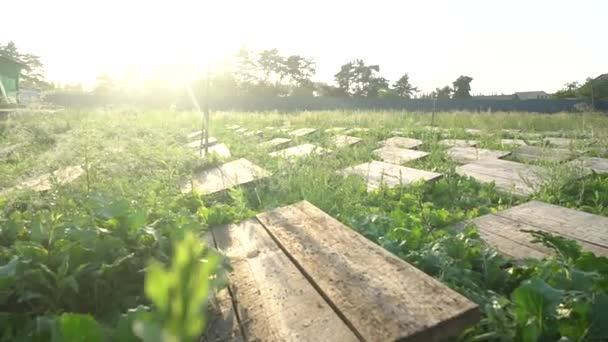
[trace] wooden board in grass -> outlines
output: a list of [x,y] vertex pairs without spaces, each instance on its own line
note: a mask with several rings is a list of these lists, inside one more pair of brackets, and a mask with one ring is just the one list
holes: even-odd
[[502,132],[508,135],[517,135],[521,133],[521,129],[501,129]]
[[344,131],[344,134],[364,133],[368,132],[371,130],[368,128],[354,127],[356,128],[351,128]]
[[323,148],[312,144],[302,144],[300,145],[291,147],[281,150],[269,153],[269,156],[274,157],[279,157],[287,159],[297,158],[312,155],[319,155],[329,153],[333,150]]
[[500,143],[503,146],[510,147],[514,147],[527,146],[528,144],[525,140],[519,139],[502,139],[501,138]]
[[[535,162],[540,161],[557,163],[567,161],[574,158],[578,153],[569,149],[558,148],[554,148],[535,146],[522,146],[513,151],[513,156],[517,159],[524,162]],[[580,151],[581,154],[584,151]]]
[[[362,341],[443,341],[458,335],[461,331],[478,321],[480,317],[477,305],[440,282],[382,248],[333,218],[305,200],[292,205],[257,215],[257,219],[283,251],[322,295]],[[325,337],[313,339],[300,338],[299,340],[324,341],[342,341],[342,325],[338,324],[335,337],[333,331]],[[325,307],[308,300],[297,310],[304,313],[312,306]],[[315,315],[308,315],[309,319],[314,319],[311,325],[318,324]],[[276,274],[272,270],[259,273]],[[319,330],[324,331],[325,325],[321,324]]]
[[229,273],[229,286],[233,304],[236,309],[244,336],[245,341],[358,341],[356,334],[349,328],[285,252],[280,248],[256,218],[251,218],[240,223],[227,226],[217,227],[212,230],[216,243],[216,247],[228,257],[233,271]]
[[230,130],[235,130],[240,128],[240,126],[238,125],[226,125],[225,127]]
[[[202,144],[200,139],[191,142],[185,145],[186,147],[191,148],[198,148],[202,146],[205,147],[204,140]],[[218,141],[216,138],[212,137],[208,137],[208,145],[210,146],[215,145]]]
[[544,247],[540,244],[532,243],[532,235],[520,230],[538,230],[561,236],[576,241],[584,250],[589,251],[601,256],[608,256],[608,218],[538,201],[531,201],[494,214],[490,214],[473,219],[469,223],[477,227],[481,237],[503,254],[517,259],[532,258],[544,258],[553,252],[549,249]]
[[201,136],[203,133],[203,131],[196,131],[194,132],[193,132],[187,135],[187,138],[190,139],[196,138]]
[[24,189],[28,189],[39,192],[51,190],[53,184],[64,185],[73,182],[85,173],[85,170],[79,165],[71,166],[58,170],[35,177],[27,179],[10,189],[4,191],[7,192]]
[[586,146],[589,144],[588,142],[580,139],[573,139],[554,137],[549,137],[544,139],[544,142],[556,147],[563,148]]
[[604,158],[590,157],[582,157],[569,162],[568,164],[577,169],[584,175],[595,173],[600,174],[608,174],[608,159]]
[[400,148],[389,146],[385,146],[381,148],[373,151],[373,152],[377,157],[386,162],[399,165],[407,162],[423,158],[429,155],[429,153],[421,151]]
[[[229,148],[224,143],[220,143],[209,147],[207,149],[209,154],[216,154],[221,157],[224,158],[230,158],[231,154]],[[204,147],[200,152],[197,152],[197,155],[202,156],[206,156]]]
[[311,128],[303,128],[299,129],[289,132],[289,135],[297,138],[298,137],[302,137],[316,132],[318,130]]
[[239,134],[243,134],[247,132],[249,130],[246,128],[239,128],[234,131]]
[[484,159],[498,159],[503,158],[511,154],[511,152],[485,149],[473,147],[453,147],[448,149],[446,153],[453,160],[458,163],[464,164]]
[[439,144],[444,146],[451,147],[472,147],[477,146],[478,142],[479,141],[473,140],[453,139],[445,139],[440,141],[439,140]]
[[262,136],[264,132],[260,130],[255,130],[257,131],[249,131],[244,133],[245,136]]
[[204,171],[192,177],[192,179],[184,181],[181,188],[182,193],[189,192],[195,190],[205,194],[210,194],[226,190],[233,187],[243,185],[270,176],[269,172],[247,160],[248,159],[241,158]]
[[484,132],[483,131],[479,129],[466,128],[464,129],[465,133],[472,135],[479,136],[483,135]]
[[338,147],[344,147],[354,145],[359,143],[363,141],[363,139],[356,137],[344,135],[338,135],[334,137],[333,141],[337,148]]
[[293,139],[283,138],[276,138],[260,143],[261,144],[259,145],[265,148],[277,148],[285,145],[290,143]]
[[385,146],[401,148],[406,149],[415,149],[422,145],[423,143],[421,140],[409,138],[401,137],[392,137],[380,142],[381,144]]
[[498,159],[484,159],[460,166],[456,167],[456,173],[462,176],[472,177],[478,181],[484,183],[494,183],[499,190],[519,196],[527,196],[532,194],[547,180],[548,174],[548,170],[539,166]]
[[340,171],[344,175],[353,174],[364,178],[366,182],[368,192],[377,189],[383,185],[390,188],[402,185],[407,185],[421,180],[426,181],[435,181],[443,176],[438,173],[406,167],[384,162],[376,161],[365,163],[352,167],[346,168]]

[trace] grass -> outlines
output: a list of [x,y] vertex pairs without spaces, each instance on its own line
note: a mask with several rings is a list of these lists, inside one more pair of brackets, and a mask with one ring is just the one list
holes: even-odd
[[[550,316],[541,328],[520,323],[517,316],[522,310],[514,291],[533,291],[538,284],[536,277],[561,291],[566,283],[540,276],[548,264],[533,263],[515,267],[484,245],[474,233],[457,235],[448,227],[463,220],[510,207],[529,200],[498,192],[492,185],[483,185],[455,174],[456,164],[446,157],[445,149],[437,143],[441,138],[476,139],[482,148],[507,149],[500,144],[500,138],[520,138],[500,131],[504,129],[520,129],[528,133],[553,131],[553,135],[594,140],[589,155],[606,157],[608,152],[608,118],[594,114],[468,113],[437,113],[436,124],[449,131],[433,134],[423,127],[430,124],[430,114],[399,112],[347,112],[335,111],[288,113],[212,113],[211,134],[229,147],[234,159],[244,157],[270,171],[274,176],[255,185],[213,196],[179,193],[179,181],[222,161],[216,158],[203,160],[185,146],[187,134],[200,129],[200,116],[192,112],[145,111],[125,107],[121,109],[71,110],[53,115],[23,114],[0,123],[0,149],[17,145],[0,164],[0,191],[15,186],[25,179],[72,165],[83,165],[86,174],[70,185],[56,186],[46,194],[23,191],[5,192],[0,198],[0,264],[5,265],[16,255],[28,262],[22,271],[26,272],[37,259],[24,251],[20,243],[35,241],[52,255],[58,248],[50,233],[37,240],[33,232],[62,230],[68,240],[93,228],[95,239],[117,248],[111,252],[91,247],[103,262],[91,261],[92,273],[66,280],[66,284],[79,284],[78,288],[58,283],[47,290],[43,282],[15,292],[5,292],[14,287],[0,287],[0,313],[11,313],[1,322],[15,327],[3,336],[9,339],[30,328],[34,317],[59,315],[63,312],[89,313],[110,330],[115,324],[117,315],[135,307],[156,302],[144,294],[144,269],[151,258],[169,265],[174,248],[172,242],[179,241],[187,231],[204,232],[209,226],[240,220],[266,210],[305,199],[357,231],[477,302],[486,314],[484,321],[463,335],[462,339],[521,339],[523,335],[550,338],[562,336],[582,336],[582,332],[569,333]],[[394,129],[424,141],[421,149],[431,153],[427,158],[405,164],[412,167],[443,173],[444,178],[433,184],[420,184],[368,193],[361,179],[337,175],[336,170],[371,160],[379,141],[389,137]],[[578,180],[571,170],[562,165],[551,165],[551,181],[530,198],[608,216],[608,177],[596,175]],[[260,142],[287,134],[264,129],[268,126],[297,128],[312,127],[320,131],[291,143],[307,142],[334,149],[333,154],[289,162],[267,156],[269,150],[257,147]],[[354,147],[335,148],[324,130],[333,127],[365,127],[370,131],[353,133],[365,140]],[[232,123],[254,130],[264,130],[264,137],[246,137],[224,128]],[[70,251],[72,260],[67,267],[72,273],[87,260],[86,253]],[[39,263],[56,274],[63,263],[40,259]],[[477,128],[493,134],[478,137],[467,134],[464,128]],[[561,267],[580,267],[578,256],[563,262]],[[85,280],[94,273],[103,288],[97,288]],[[122,276],[130,280],[130,286],[123,286],[116,280]],[[113,264],[113,274],[99,273]],[[605,284],[598,288],[599,294],[606,295]],[[22,319],[20,325],[14,322],[15,314]],[[592,309],[598,301],[588,299]],[[109,302],[105,296],[117,299]]]

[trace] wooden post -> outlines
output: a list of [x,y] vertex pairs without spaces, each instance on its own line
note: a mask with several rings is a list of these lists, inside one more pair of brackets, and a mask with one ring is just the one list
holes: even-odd
[[205,130],[204,128],[205,150],[205,155],[208,155],[209,141],[209,128],[210,106],[210,90],[209,92],[210,84],[210,79],[209,64],[207,65],[206,80],[205,92],[204,111],[204,124]]
[[434,124],[435,118],[436,104],[437,98],[433,98],[433,103],[432,116],[431,127],[433,127],[436,125]]

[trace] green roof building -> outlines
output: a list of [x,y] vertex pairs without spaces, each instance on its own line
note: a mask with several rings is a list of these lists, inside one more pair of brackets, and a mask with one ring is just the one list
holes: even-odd
[[9,104],[18,102],[19,82],[21,71],[26,66],[22,64],[6,57],[0,56],[0,104]]

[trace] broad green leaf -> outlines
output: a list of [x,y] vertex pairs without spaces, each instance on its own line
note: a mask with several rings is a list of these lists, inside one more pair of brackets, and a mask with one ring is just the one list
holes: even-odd
[[100,326],[92,316],[83,314],[63,313],[58,320],[58,328],[62,341],[69,342],[103,342],[103,332]]
[[540,337],[543,332],[546,319],[552,319],[556,312],[557,306],[560,302],[562,295],[562,291],[555,289],[539,278],[532,278],[523,282],[522,285],[515,290],[512,295],[512,300],[515,307],[515,314],[518,325],[521,330],[523,338],[527,341],[535,341]]

